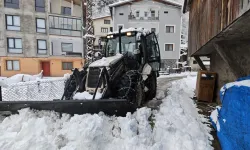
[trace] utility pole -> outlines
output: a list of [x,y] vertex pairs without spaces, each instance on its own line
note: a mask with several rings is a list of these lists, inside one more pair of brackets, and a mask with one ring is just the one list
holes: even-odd
[[[94,5],[93,0],[83,0],[83,18],[84,32],[83,32],[85,36],[84,41],[84,56],[87,61],[91,61],[93,56],[94,52],[94,29],[92,15],[92,8]],[[92,56],[89,56],[90,55]]]
[[[83,30],[83,35],[87,34],[86,33],[86,3],[87,5],[86,0],[82,0],[82,16]],[[83,38],[83,57],[86,58],[87,51],[86,44],[86,40],[87,39]],[[86,62],[87,61],[84,61],[84,65]]]

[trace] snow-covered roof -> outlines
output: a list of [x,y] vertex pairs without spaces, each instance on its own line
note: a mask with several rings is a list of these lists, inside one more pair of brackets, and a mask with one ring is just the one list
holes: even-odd
[[210,61],[203,61],[203,64],[208,66],[209,64],[210,66]]
[[94,15],[93,20],[98,19],[109,17],[111,17],[111,15],[109,14],[106,14],[102,15],[98,15],[100,16],[96,15],[95,16]]
[[[134,31],[139,32],[143,34],[146,35],[151,33],[150,30],[142,28],[130,28],[126,29],[122,29],[121,32],[121,33],[132,32],[136,32]],[[108,35],[112,34],[116,34],[120,33],[117,31],[113,31],[115,32],[109,32]]]
[[89,67],[100,67],[107,66],[107,67],[111,65],[109,64],[112,64],[116,62],[121,58],[124,56],[121,54],[117,54],[117,55],[110,57],[106,57],[108,58],[104,57],[101,59],[94,62],[89,65]]
[[[126,0],[122,1],[119,1],[108,6],[111,7],[115,7],[125,4],[133,3],[134,2],[138,2],[138,0]],[[171,0],[152,0],[154,1],[166,4],[166,3],[170,3],[169,4],[182,7],[182,4],[179,3]]]
[[180,47],[183,48],[188,48],[188,44],[181,44]]
[[135,1],[133,0],[126,0],[122,1],[119,1],[115,3],[109,5],[109,7],[114,7],[124,4],[129,3]]

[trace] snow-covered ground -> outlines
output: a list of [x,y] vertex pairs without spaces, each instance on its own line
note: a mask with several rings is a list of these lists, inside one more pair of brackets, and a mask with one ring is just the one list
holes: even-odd
[[97,150],[182,150],[208,150],[212,149],[211,142],[212,137],[209,133],[211,129],[201,121],[207,120],[197,113],[197,108],[191,99],[195,86],[196,77],[189,77],[169,83],[161,84],[168,88],[168,96],[164,98],[159,110],[152,110],[146,107],[139,109],[133,114],[128,113],[126,117],[105,116],[101,113],[93,115],[88,114],[71,116],[65,114],[61,116],[55,112],[41,111],[34,111],[27,109],[23,109],[17,115],[13,115],[4,119],[0,125],[0,148],[6,150],[46,150]]
[[179,74],[174,74],[164,75],[160,75],[159,79],[160,78],[167,78],[180,77],[193,76],[197,76],[197,72],[183,72]]

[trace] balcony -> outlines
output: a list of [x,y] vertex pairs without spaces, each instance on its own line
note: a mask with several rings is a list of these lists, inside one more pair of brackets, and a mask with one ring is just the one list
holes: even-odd
[[159,21],[159,16],[155,17],[157,16],[145,17],[136,17],[133,15],[129,15],[128,18],[129,20],[134,21]]
[[58,15],[49,15],[49,34],[53,35],[70,36],[77,37],[81,37],[82,33],[81,28],[82,27],[81,18],[68,16]]

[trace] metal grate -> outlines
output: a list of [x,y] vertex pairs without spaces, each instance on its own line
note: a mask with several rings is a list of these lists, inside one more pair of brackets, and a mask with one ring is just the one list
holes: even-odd
[[[91,88],[96,88],[96,86],[97,86],[101,70],[99,69],[101,68],[91,68],[90,66],[88,76],[88,87]],[[99,86],[100,87],[102,83],[100,83]]]
[[47,80],[38,81],[24,82],[11,85],[10,85],[6,88],[2,87],[2,100],[5,101],[51,101],[55,99],[61,99],[62,95],[63,95],[65,83],[66,79],[49,79]]

